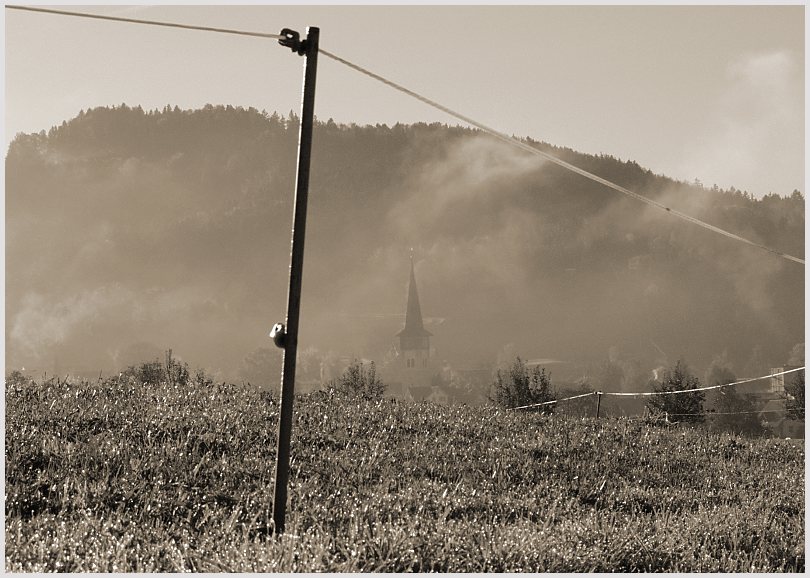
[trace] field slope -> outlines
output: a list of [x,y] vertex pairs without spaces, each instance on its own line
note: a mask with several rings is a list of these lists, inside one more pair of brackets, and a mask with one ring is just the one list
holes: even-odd
[[6,571],[449,571],[805,571],[804,446],[787,440],[747,440],[690,429],[660,428],[628,420],[578,421],[478,407],[350,401],[323,393],[297,399],[287,533],[280,540],[269,535],[270,512],[278,405],[272,396],[234,385],[147,386],[122,382],[70,384],[50,383],[6,383]]

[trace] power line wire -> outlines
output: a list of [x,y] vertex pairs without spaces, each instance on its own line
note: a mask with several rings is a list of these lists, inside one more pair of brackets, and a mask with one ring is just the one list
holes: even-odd
[[[538,149],[516,138],[494,129],[375,73],[365,68],[321,48],[319,52],[325,56],[449,115],[475,127],[509,144],[541,157],[566,169],[617,191],[623,194],[706,229],[797,263],[804,265],[804,260],[755,242],[674,209],[578,167],[544,151]],[[274,39],[281,39],[282,35],[274,34],[156,21],[108,16],[86,13],[11,5],[6,5],[7,9],[21,10],[51,14],[174,28],[222,33]]]
[[58,15],[95,19],[145,25],[203,31],[273,39],[279,39],[283,36],[276,34],[264,33],[222,28],[192,25],[176,23],[110,16],[96,14],[59,10],[44,8],[39,8],[16,5],[5,5],[7,9],[27,11]]
[[665,211],[677,217],[727,237],[766,251],[791,261],[804,264],[804,260],[773,249],[720,228],[701,220],[671,208],[654,200],[639,194],[560,159],[555,156],[531,146],[522,141],[483,124],[405,87],[325,50],[319,49],[322,54],[350,68],[420,101],[451,116],[471,125],[507,143],[539,156],[564,168],[640,201]]

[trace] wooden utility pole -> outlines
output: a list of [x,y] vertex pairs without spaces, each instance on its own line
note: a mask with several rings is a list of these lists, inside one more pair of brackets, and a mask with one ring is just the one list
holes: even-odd
[[312,137],[314,118],[314,103],[319,35],[319,27],[307,27],[307,39],[299,40],[299,33],[286,28],[281,31],[280,44],[305,57],[302,106],[300,126],[296,189],[292,230],[292,240],[286,325],[276,324],[270,334],[276,345],[284,349],[281,390],[281,399],[273,507],[274,532],[284,533],[289,473],[290,451],[301,291],[307,204],[308,196]]

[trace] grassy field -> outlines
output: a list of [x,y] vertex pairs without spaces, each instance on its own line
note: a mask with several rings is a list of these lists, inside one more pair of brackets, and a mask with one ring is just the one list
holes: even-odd
[[749,440],[692,429],[663,428],[629,420],[577,420],[479,407],[356,401],[321,393],[301,397],[296,401],[287,533],[280,538],[269,535],[278,407],[274,398],[239,385],[154,386],[114,382],[69,384],[51,383],[6,383],[6,571],[14,571],[504,571],[805,571],[804,446],[787,440]]

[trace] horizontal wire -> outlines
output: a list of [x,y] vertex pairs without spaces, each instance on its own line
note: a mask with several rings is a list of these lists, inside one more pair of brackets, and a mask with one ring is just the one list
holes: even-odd
[[168,22],[137,19],[102,15],[97,14],[31,7],[16,5],[6,5],[5,8],[9,9],[36,12],[42,13],[86,18],[120,22],[156,26],[229,34],[274,39],[279,39],[283,37],[278,34],[263,33],[231,29],[192,25]]
[[550,401],[539,403],[509,408],[509,410],[516,410],[542,406],[549,405],[557,403],[574,399],[586,397],[596,395],[596,392],[591,392],[582,394],[565,398],[552,400]]
[[679,394],[684,393],[691,393],[716,389],[757,381],[804,370],[805,366],[759,377],[745,379],[734,382],[698,388],[669,391],[649,392],[601,392],[603,396],[626,396],[630,397]]
[[[766,379],[804,370],[805,366],[758,377],[745,379],[734,382],[699,388],[660,392],[609,392],[595,391],[570,397],[540,403],[532,404],[509,408],[509,410],[517,410],[554,404],[560,402],[594,395],[617,396],[636,397],[662,395],[670,395],[717,389],[751,382]],[[684,414],[687,415],[697,415],[695,414]],[[722,415],[714,413],[713,415]]]
[[539,156],[564,168],[642,202],[667,212],[675,216],[699,226],[732,239],[766,251],[783,258],[804,265],[804,260],[760,244],[676,210],[654,200],[639,194],[560,159],[555,156],[531,146],[516,138],[489,127],[424,96],[323,49],[319,49],[320,53],[356,71],[361,73],[449,115],[473,126],[507,143]]

